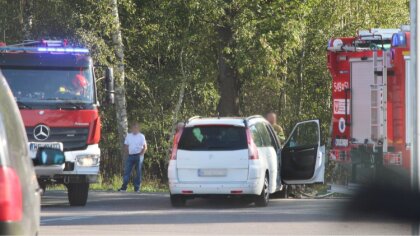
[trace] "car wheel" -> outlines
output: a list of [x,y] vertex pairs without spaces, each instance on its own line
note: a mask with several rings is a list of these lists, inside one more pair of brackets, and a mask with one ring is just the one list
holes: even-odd
[[267,174],[264,179],[264,183],[262,191],[260,195],[256,196],[255,203],[256,206],[260,207],[264,207],[268,205],[269,199],[269,179]]
[[186,198],[182,196],[178,195],[171,195],[173,194],[170,195],[171,205],[174,207],[184,207],[186,204]]
[[69,183],[71,184],[67,184],[68,194],[68,199],[71,207],[72,206],[85,206],[87,201],[89,188],[89,183]]

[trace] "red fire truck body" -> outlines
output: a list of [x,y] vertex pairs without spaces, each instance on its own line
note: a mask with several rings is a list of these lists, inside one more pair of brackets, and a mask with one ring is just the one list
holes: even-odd
[[[101,125],[98,107],[97,90],[93,62],[88,49],[68,46],[66,41],[40,40],[42,41],[26,41],[20,44],[12,45],[0,44],[0,71],[5,77],[18,104],[26,130],[30,157],[35,160],[38,148],[47,147],[61,149],[65,155],[65,165],[37,166],[35,169],[40,186],[45,189],[47,184],[63,184],[67,187],[70,205],[77,206],[85,206],[88,196],[89,184],[97,181],[99,175],[100,161],[100,151],[99,144],[101,132]],[[108,102],[113,103],[113,82],[112,69],[108,67],[105,79],[108,95]]]
[[352,164],[352,181],[358,182],[355,170],[361,166],[374,170],[378,165],[385,167],[405,176],[409,176],[410,164],[410,133],[411,119],[410,98],[413,86],[409,74],[409,65],[410,61],[409,54],[410,46],[408,29],[383,29],[361,30],[356,37],[333,38],[329,41],[327,49],[327,64],[333,80],[332,93],[332,106],[333,112],[330,160],[345,164]]

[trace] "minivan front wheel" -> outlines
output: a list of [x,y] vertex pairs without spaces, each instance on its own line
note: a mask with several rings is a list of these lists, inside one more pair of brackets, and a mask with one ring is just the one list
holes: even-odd
[[256,197],[255,201],[254,201],[256,206],[261,207],[265,207],[268,205],[269,199],[269,180],[268,175],[265,175],[263,188],[261,194],[257,196]]
[[171,205],[174,207],[184,207],[186,204],[186,198],[184,196],[178,195],[172,195],[171,193],[170,197]]

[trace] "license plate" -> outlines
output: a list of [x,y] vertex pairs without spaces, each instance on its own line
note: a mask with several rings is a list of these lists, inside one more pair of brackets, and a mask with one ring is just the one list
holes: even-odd
[[335,139],[335,145],[341,147],[347,147],[348,145],[348,139]]
[[225,169],[199,169],[198,172],[198,176],[203,177],[222,177],[227,175],[227,170]]
[[42,147],[46,147],[56,149],[63,150],[63,145],[61,142],[57,142],[39,143],[31,142],[28,144],[29,148],[29,154],[31,158],[35,158],[36,156],[37,150]]

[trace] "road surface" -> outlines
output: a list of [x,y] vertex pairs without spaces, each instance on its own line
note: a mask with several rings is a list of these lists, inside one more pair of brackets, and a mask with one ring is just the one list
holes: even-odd
[[332,199],[273,199],[267,208],[257,208],[252,205],[246,206],[241,205],[233,200],[223,199],[197,199],[189,201],[187,207],[179,209],[175,209],[170,206],[168,194],[149,194],[98,192],[91,192],[86,207],[70,207],[67,202],[66,192],[56,191],[45,193],[42,202],[41,235],[165,235],[170,234],[183,235],[214,234],[306,234],[410,234],[410,225],[389,220],[365,219],[358,217],[347,218],[343,209],[348,200]]

